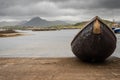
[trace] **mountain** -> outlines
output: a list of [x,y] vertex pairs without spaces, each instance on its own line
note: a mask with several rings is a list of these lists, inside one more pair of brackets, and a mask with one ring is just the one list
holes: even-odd
[[16,21],[9,22],[5,21],[1,21],[3,22],[0,22],[0,27],[7,26],[14,26],[20,23]]
[[11,22],[4,21],[0,22],[0,27],[7,26],[38,26],[40,27],[49,26],[62,25],[69,24],[63,21],[55,20],[57,21],[48,21],[39,17],[35,17],[30,20],[28,21],[9,21]]
[[28,21],[8,21],[10,22],[6,21],[2,21],[1,23],[0,21],[0,27],[9,26],[14,26],[23,24],[27,22]]
[[68,24],[66,22],[62,21],[48,21],[39,17],[35,17],[33,18],[27,22],[21,25],[22,26],[41,26],[39,27],[46,26],[50,26],[59,25],[63,25]]

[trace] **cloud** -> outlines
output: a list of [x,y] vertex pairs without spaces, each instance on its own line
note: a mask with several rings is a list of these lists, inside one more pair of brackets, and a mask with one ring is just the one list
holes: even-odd
[[102,8],[113,9],[120,9],[120,0],[100,0],[97,2],[101,4],[98,5],[102,7]]
[[64,20],[68,20],[75,21],[86,20],[93,17],[97,15],[102,17],[105,18],[111,19],[113,18],[117,18],[119,20],[120,20],[119,16],[118,18],[120,12],[120,1],[118,0],[0,0],[0,18],[3,19],[16,19],[20,20],[29,19],[33,17],[38,16],[51,20],[59,20],[57,19]]
[[120,1],[118,0],[65,0],[64,4],[62,1],[57,2],[60,3],[58,5],[63,8],[68,8],[81,9],[100,9],[98,8],[102,9],[100,8],[111,9],[117,9],[118,8],[119,10],[120,6]]

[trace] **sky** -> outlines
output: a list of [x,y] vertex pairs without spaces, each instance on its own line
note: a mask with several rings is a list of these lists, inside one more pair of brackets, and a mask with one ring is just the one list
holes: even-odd
[[73,21],[77,22],[82,21],[89,20],[95,16],[98,16],[104,19],[112,20],[115,19],[116,21],[120,21],[120,0],[0,0],[0,21],[15,21],[28,20],[34,17],[36,17],[38,16],[44,19],[51,21],[56,20],[69,21]]

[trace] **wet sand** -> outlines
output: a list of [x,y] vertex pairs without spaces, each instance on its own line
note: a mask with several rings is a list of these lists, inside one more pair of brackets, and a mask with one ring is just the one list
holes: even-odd
[[112,57],[110,57],[106,62],[102,63],[86,63],[82,62],[76,58],[0,58],[0,80],[120,80],[120,58]]

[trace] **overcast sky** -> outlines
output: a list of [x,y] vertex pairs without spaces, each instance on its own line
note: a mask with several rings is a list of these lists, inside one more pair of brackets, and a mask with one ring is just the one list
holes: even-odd
[[111,20],[115,19],[117,21],[119,20],[120,22],[120,15],[119,17],[120,11],[120,0],[0,0],[0,21],[4,21],[5,20],[9,21],[14,20],[28,20],[33,17],[39,16],[40,17],[52,21],[50,20],[55,20],[72,21],[81,21],[88,20],[92,18],[97,15],[98,16],[100,16],[102,18]]

